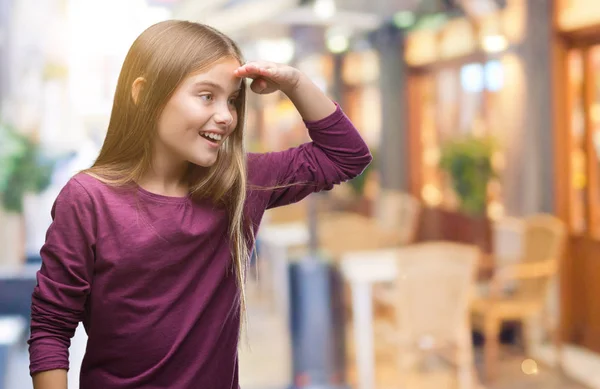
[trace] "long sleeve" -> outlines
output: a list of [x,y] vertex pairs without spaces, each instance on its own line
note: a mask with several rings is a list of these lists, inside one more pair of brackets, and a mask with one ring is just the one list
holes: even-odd
[[46,241],[41,250],[42,266],[37,275],[37,284],[32,295],[31,318],[31,335],[29,340],[30,366],[30,374],[48,370],[69,368],[68,351],[70,343],[78,324],[82,319],[86,300],[89,293],[93,271],[95,239],[95,215],[92,201],[89,195],[77,180],[71,179],[58,195],[51,212],[53,221],[47,232]]
[[366,144],[355,127],[338,105],[336,111],[329,116],[320,120],[311,122],[304,121],[312,141],[284,151],[261,154],[250,154],[248,160],[249,182],[257,197],[262,197],[265,201],[265,208],[272,208],[297,202],[314,192],[331,189],[336,185],[360,175],[371,161],[372,157]]

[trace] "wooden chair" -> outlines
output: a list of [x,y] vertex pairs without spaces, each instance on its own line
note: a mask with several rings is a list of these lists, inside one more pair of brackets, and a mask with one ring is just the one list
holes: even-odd
[[408,193],[391,190],[382,190],[376,203],[374,214],[375,218],[382,229],[393,230],[399,235],[399,240],[401,245],[405,245],[414,242],[416,238],[420,214],[421,214],[421,204],[419,200]]
[[398,273],[394,286],[396,295],[393,301],[395,313],[393,332],[385,337],[395,342],[401,377],[406,384],[401,388],[420,387],[414,378],[419,376],[426,378],[427,374],[419,374],[423,353],[435,353],[447,359],[457,367],[457,388],[469,389],[478,387],[474,364],[469,311],[469,307],[474,294],[477,266],[481,253],[477,246],[450,242],[425,242],[398,248]]
[[303,201],[281,207],[274,208],[266,211],[264,217],[263,223],[276,224],[283,224],[297,222],[306,222],[308,215],[308,205],[307,200],[303,200]]
[[[407,245],[415,242],[417,235],[419,223],[422,207],[420,201],[409,193],[383,189],[380,193],[375,206],[374,216],[378,226],[382,229],[388,231],[393,231],[397,236],[397,242],[399,246]],[[392,314],[390,303],[394,298],[394,292],[390,285],[374,285],[373,289],[375,316],[384,316]]]
[[[550,285],[557,275],[559,262],[562,255],[567,235],[566,227],[561,220],[551,215],[535,215],[524,219],[522,257],[515,263],[498,266],[495,270],[486,295],[477,296],[472,305],[472,318],[474,327],[481,329],[485,337],[484,358],[486,378],[490,381],[495,377],[499,355],[499,345],[498,338],[502,323],[506,321],[519,321],[523,324],[526,352],[527,354],[532,343],[531,328],[532,319],[544,317],[548,319],[545,308]],[[552,339],[555,343],[557,355],[560,355],[560,345],[557,324],[555,324]]]
[[345,252],[372,250],[402,246],[413,242],[416,236],[421,207],[419,201],[409,194],[395,191],[383,191],[376,203],[375,217],[368,217],[349,212],[325,212],[319,213],[318,234],[319,244],[322,251],[335,259]]

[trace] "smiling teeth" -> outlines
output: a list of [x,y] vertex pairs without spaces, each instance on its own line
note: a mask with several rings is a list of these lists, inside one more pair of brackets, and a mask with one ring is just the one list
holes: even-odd
[[222,135],[213,133],[206,132],[202,132],[201,135],[207,138],[213,139],[214,140],[219,141],[222,139]]

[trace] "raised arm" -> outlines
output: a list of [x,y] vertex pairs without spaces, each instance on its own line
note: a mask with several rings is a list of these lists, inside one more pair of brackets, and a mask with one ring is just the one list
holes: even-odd
[[251,62],[242,66],[236,70],[236,76],[250,78],[254,80],[251,85],[251,89],[256,93],[261,94],[268,94],[280,90],[287,95],[305,121],[316,121],[325,118],[333,113],[336,108],[333,102],[303,73],[297,69],[289,66],[268,62]]
[[353,178],[362,173],[372,159],[368,148],[355,127],[339,107],[328,98],[307,76],[292,67],[268,63],[254,63],[243,65],[236,73],[241,77],[249,77],[254,79],[251,88],[255,93],[265,94],[280,90],[288,96],[302,117],[312,141],[289,150],[262,154],[250,154],[248,164],[250,184],[259,188],[252,194],[266,200],[266,209],[299,201],[311,193],[330,189],[335,185]]
[[30,365],[30,373],[33,378],[35,389],[66,389],[67,371],[69,367],[68,351],[71,340],[79,323],[82,319],[86,299],[89,293],[93,271],[95,239],[95,220],[92,201],[83,187],[72,178],[58,196],[52,210],[53,221],[47,233],[46,241],[41,251],[43,263],[37,275],[37,284],[32,295],[31,318],[31,333],[29,341]]

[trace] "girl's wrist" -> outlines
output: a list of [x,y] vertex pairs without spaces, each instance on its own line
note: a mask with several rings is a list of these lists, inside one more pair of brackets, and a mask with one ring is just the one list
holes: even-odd
[[300,90],[303,89],[306,83],[313,83],[304,73],[297,69],[293,68],[293,72],[295,72],[294,76],[290,77],[293,80],[289,85],[283,86],[280,89],[287,97],[293,100],[298,96]]

